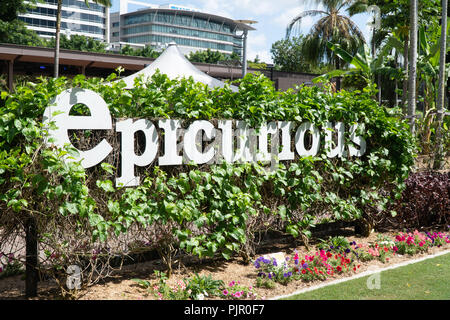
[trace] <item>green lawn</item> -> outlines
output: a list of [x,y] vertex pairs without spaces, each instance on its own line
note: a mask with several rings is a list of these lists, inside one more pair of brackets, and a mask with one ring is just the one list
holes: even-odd
[[[450,300],[450,253],[435,258],[416,263],[379,273],[379,289],[376,288],[376,276],[368,276],[325,287],[286,298],[283,300]],[[368,289],[368,283],[372,289]]]

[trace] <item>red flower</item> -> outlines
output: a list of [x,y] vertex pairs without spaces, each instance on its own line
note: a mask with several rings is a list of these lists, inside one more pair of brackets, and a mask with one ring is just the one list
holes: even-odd
[[354,266],[353,271],[356,271],[357,268],[355,267]]
[[387,252],[390,250],[386,247],[384,247],[384,251]]
[[329,258],[333,256],[332,255],[331,252],[328,252],[326,256]]
[[304,269],[303,268],[301,272],[303,273],[301,274],[306,274],[306,270]]
[[342,267],[341,266],[337,266],[336,269],[338,272],[342,271]]

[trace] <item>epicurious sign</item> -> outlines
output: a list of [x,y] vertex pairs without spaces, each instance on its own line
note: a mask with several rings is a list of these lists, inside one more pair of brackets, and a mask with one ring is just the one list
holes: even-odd
[[[218,120],[214,121],[200,120],[193,121],[184,129],[182,120],[170,119],[161,119],[153,122],[147,119],[114,119],[115,129],[121,136],[120,176],[116,178],[116,186],[138,186],[140,179],[135,174],[135,166],[148,166],[154,162],[160,166],[182,165],[191,162],[198,164],[220,163],[224,161],[241,163],[248,162],[276,163],[280,161],[294,160],[297,152],[298,157],[314,156],[318,154],[321,144],[325,148],[327,157],[362,156],[366,150],[366,142],[363,137],[355,135],[358,124],[348,126],[350,143],[346,146],[345,135],[346,125],[341,122],[333,123],[327,122],[320,128],[310,122],[275,121],[263,123],[259,128],[252,128],[243,120]],[[48,129],[46,144],[62,148],[67,145],[73,147],[68,134],[68,130],[113,130],[113,121],[107,105],[100,95],[93,91],[79,88],[73,88],[65,91],[56,97],[44,113],[44,124]],[[81,161],[81,165],[85,168],[93,167],[102,162],[114,149],[105,138],[101,142],[86,151],[78,150],[79,158],[66,158],[66,161]],[[91,115],[83,116],[69,115],[73,105],[82,104],[89,109]],[[145,146],[138,156],[135,149],[135,136],[136,132],[142,132],[145,139]]]

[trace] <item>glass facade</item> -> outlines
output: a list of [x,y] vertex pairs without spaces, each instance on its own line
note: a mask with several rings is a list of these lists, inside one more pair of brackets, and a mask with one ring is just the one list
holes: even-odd
[[[61,30],[68,29],[75,32],[84,32],[99,35],[105,35],[105,30],[101,28],[95,26],[79,24],[77,23],[73,23],[61,22]],[[46,28],[56,28],[56,22],[54,21],[42,19],[33,18],[25,17],[19,17],[19,19],[31,26]]]
[[182,26],[208,30],[212,31],[219,32],[231,33],[232,31],[230,26],[226,24],[210,21],[207,19],[195,17],[195,15],[182,15],[174,13],[158,12],[156,11],[154,12],[138,14],[130,16],[125,17],[125,25],[140,24],[148,22],[156,22],[174,25],[178,25]]
[[[101,12],[104,13],[106,12],[106,8],[104,6],[98,5],[99,4],[89,2],[89,7],[87,6],[86,5],[84,0],[63,0],[63,1],[62,5],[65,7],[83,9],[91,11]],[[43,4],[44,3],[52,5],[57,5],[58,0],[43,0]]]
[[[106,16],[108,11],[105,7],[90,1],[88,7],[84,0],[62,0],[62,13],[61,31],[69,30],[72,32],[102,40],[108,40],[106,21]],[[25,22],[30,28],[35,30],[41,36],[46,37],[50,37],[54,36],[56,25],[57,4],[58,0],[43,0],[36,3],[33,8],[28,9],[27,13],[19,15],[19,19]]]
[[230,54],[233,50],[233,46],[231,45],[224,44],[192,39],[175,37],[159,35],[143,35],[139,36],[135,36],[127,38],[127,42],[134,43],[167,43],[174,42],[179,45],[202,48],[207,49],[227,51],[230,51]]
[[233,36],[224,34],[207,32],[207,31],[189,29],[177,27],[168,26],[164,25],[151,24],[149,25],[144,25],[136,26],[125,28],[123,34],[126,35],[130,35],[142,33],[154,32],[170,34],[175,34],[184,36],[195,37],[199,38],[216,40],[229,42],[233,42]]
[[[97,15],[90,14],[77,12],[62,10],[62,18],[69,19],[77,20],[96,23],[105,24],[106,20],[106,19],[101,17]],[[36,7],[38,8],[31,9],[27,12],[29,13],[43,16],[56,17],[56,14],[57,10],[55,9],[40,7]]]
[[235,28],[229,19],[222,19],[215,17],[211,17],[204,14],[198,14],[190,12],[181,12],[175,9],[171,12],[163,11],[157,10],[148,10],[125,15],[121,20],[121,28],[120,37],[123,42],[149,44],[174,42],[179,45],[196,48],[218,50],[231,54],[232,52],[241,53],[242,42],[241,38],[237,36]]

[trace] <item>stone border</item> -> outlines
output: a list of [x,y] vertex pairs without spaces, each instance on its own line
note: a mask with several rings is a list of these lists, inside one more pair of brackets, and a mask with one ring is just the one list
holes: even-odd
[[421,258],[407,261],[391,266],[385,268],[373,267],[368,266],[370,270],[365,271],[359,274],[349,277],[332,281],[330,282],[321,284],[296,291],[290,294],[273,297],[267,300],[277,300],[290,297],[296,295],[307,292],[322,288],[327,286],[336,284],[363,277],[374,274],[404,266],[422,261],[433,258],[450,253],[450,248],[441,252]]

